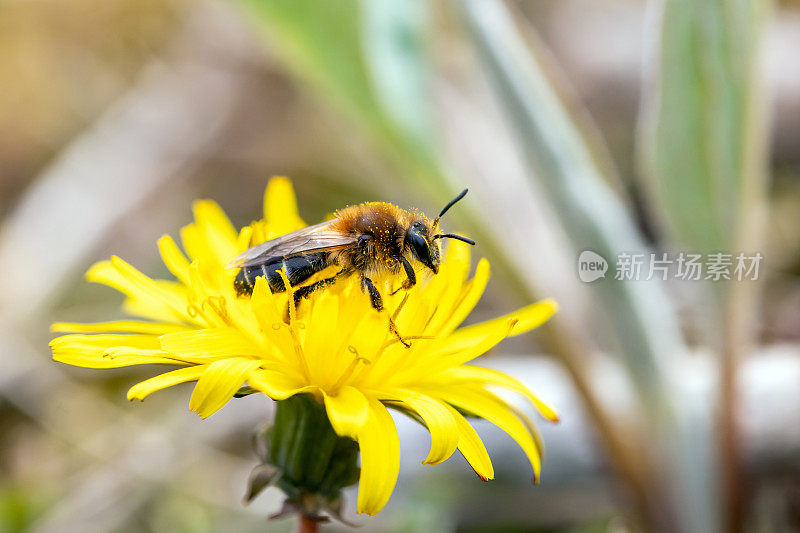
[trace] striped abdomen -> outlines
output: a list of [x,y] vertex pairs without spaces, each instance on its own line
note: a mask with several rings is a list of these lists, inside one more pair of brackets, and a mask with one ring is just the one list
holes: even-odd
[[239,296],[252,293],[257,277],[265,277],[272,292],[282,292],[286,290],[283,279],[278,272],[283,269],[291,285],[295,286],[306,280],[314,274],[324,269],[329,265],[327,252],[320,252],[279,259],[259,265],[241,268],[236,277],[234,283],[235,290]]

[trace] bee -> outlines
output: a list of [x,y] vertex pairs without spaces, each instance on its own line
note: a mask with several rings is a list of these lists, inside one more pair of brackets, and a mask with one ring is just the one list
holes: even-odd
[[440,261],[439,238],[455,239],[474,245],[472,240],[455,234],[438,232],[440,218],[468,193],[466,188],[444,207],[432,223],[424,215],[383,202],[370,202],[343,208],[331,220],[295,231],[252,247],[235,258],[228,264],[228,268],[240,268],[233,283],[238,296],[251,295],[257,278],[264,277],[273,293],[286,291],[281,270],[292,287],[303,283],[313,275],[333,265],[340,269],[332,276],[298,288],[294,291],[295,304],[316,291],[331,286],[339,280],[352,276],[359,276],[362,290],[368,294],[373,308],[380,312],[384,308],[383,299],[372,279],[375,275],[404,273],[405,279],[399,290],[412,288],[418,281],[412,262],[420,263],[434,274],[438,273]]

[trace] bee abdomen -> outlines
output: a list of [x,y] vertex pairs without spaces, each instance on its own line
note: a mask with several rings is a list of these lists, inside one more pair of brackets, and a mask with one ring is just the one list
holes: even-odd
[[258,265],[241,268],[234,281],[235,290],[239,296],[252,294],[257,277],[265,277],[272,292],[282,292],[286,290],[283,279],[279,272],[283,269],[290,284],[294,286],[306,280],[315,273],[320,271],[328,266],[327,253],[316,253],[282,259]]

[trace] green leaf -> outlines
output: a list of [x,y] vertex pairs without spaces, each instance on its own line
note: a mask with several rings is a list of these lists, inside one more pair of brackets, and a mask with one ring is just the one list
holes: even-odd
[[655,66],[645,87],[640,147],[647,190],[666,234],[674,243],[695,252],[733,251],[741,224],[743,204],[748,201],[744,193],[752,188],[754,180],[763,183],[764,176],[749,161],[754,149],[764,151],[763,118],[753,98],[757,80],[758,37],[764,21],[765,2],[757,0],[695,2],[691,0],[654,1],[652,8],[661,13],[660,37],[653,62]]
[[373,94],[361,53],[360,32],[361,11],[359,2],[351,0],[238,0],[255,15],[255,19],[263,26],[270,43],[294,70],[317,90],[333,99],[348,112],[355,114],[363,120],[372,121],[379,115],[379,108]]
[[431,164],[431,129],[429,121],[425,36],[427,4],[421,0],[373,0],[360,2],[355,0],[239,0],[265,29],[266,36],[273,47],[295,73],[367,130],[383,151],[396,160],[404,161],[416,171],[427,172]]
[[[530,175],[547,195],[569,239],[575,258],[582,250],[592,250],[610,261],[622,252],[646,252],[647,248],[625,204],[613,191],[610,184],[614,181],[591,148],[583,127],[571,110],[577,108],[576,102],[568,102],[566,93],[559,91],[545,58],[547,54],[531,31],[524,33],[501,1],[461,0],[463,13],[480,58],[497,93],[531,171]],[[666,370],[683,347],[683,341],[672,306],[658,282],[619,282],[609,278],[586,286],[606,316],[614,318],[606,323],[617,336],[617,346],[646,407],[656,412],[664,409],[666,398]]]
[[362,45],[368,71],[377,100],[384,114],[397,130],[421,148],[429,146],[433,138],[431,121],[429,75],[426,50],[427,16],[427,3],[422,0],[366,0],[362,2],[363,18],[363,34]]

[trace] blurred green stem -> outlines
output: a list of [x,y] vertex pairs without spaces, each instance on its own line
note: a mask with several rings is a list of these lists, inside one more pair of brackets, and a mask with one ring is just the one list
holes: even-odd
[[[743,467],[741,428],[737,421],[740,402],[738,379],[742,359],[752,348],[756,341],[757,316],[761,284],[755,281],[732,281],[729,284],[723,319],[723,336],[721,352],[721,380],[719,404],[720,437],[722,481],[725,492],[725,530],[732,532],[744,531],[747,509],[747,489],[746,474]],[[766,1],[757,0],[750,7],[753,12],[752,32],[746,68],[745,106],[741,159],[742,176],[738,210],[740,214],[734,232],[736,251],[759,251],[764,242],[763,237],[767,208],[767,194],[769,171],[767,101],[760,58],[767,7]]]

